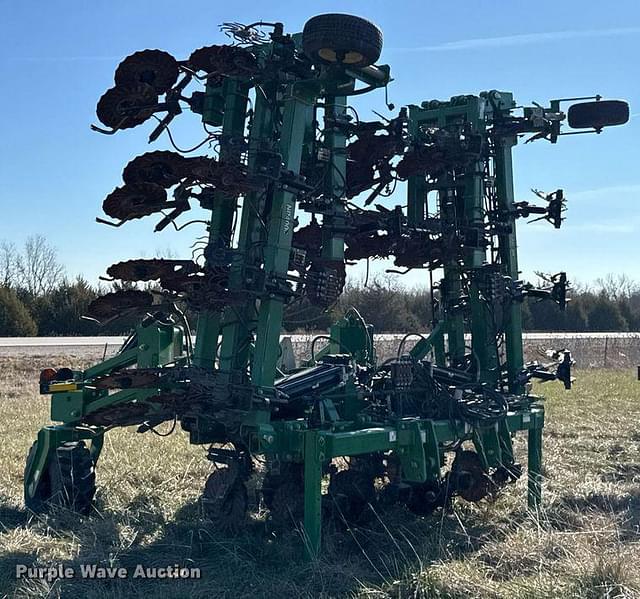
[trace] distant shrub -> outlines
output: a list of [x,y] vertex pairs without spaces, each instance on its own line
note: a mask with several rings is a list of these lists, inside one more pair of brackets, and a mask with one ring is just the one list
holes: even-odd
[[37,327],[27,308],[12,289],[5,287],[0,287],[0,336],[34,336],[37,331]]

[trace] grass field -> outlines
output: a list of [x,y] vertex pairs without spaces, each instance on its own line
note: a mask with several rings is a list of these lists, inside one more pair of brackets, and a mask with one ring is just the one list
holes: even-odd
[[[234,536],[219,536],[200,515],[197,499],[210,468],[202,448],[189,446],[186,436],[180,432],[167,439],[127,430],[109,432],[98,470],[98,488],[95,513],[85,518],[63,510],[44,516],[27,513],[22,504],[22,473],[25,457],[38,429],[48,421],[48,398],[37,395],[36,372],[56,359],[32,357],[0,359],[0,597],[129,598],[155,596],[165,599],[177,597],[388,597],[445,598],[640,597],[640,385],[631,371],[580,371],[574,391],[565,392],[558,383],[545,386],[548,416],[545,431],[545,507],[536,514],[527,510],[525,477],[491,503],[470,504],[457,500],[449,513],[419,519],[400,508],[382,512],[366,527],[343,532],[326,527],[322,559],[306,564],[296,532],[275,536],[253,492],[254,510],[246,531]],[[166,566],[176,564],[201,567],[200,581],[132,580],[106,581],[15,581],[16,564],[47,565],[51,563]],[[75,357],[73,366],[81,366],[83,357]],[[516,446],[523,456],[524,444],[520,440]]]

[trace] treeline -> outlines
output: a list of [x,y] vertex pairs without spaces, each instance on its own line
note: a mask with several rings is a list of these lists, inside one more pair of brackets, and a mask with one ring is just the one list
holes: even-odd
[[[22,248],[0,242],[0,336],[57,336],[127,334],[132,322],[115,321],[105,326],[83,318],[90,302],[111,289],[92,285],[81,277],[72,280],[68,279],[55,251],[42,236],[29,237]],[[337,305],[326,314],[314,307],[294,302],[285,312],[285,327],[288,331],[325,330],[351,306],[355,306],[367,322],[373,324],[377,332],[425,331],[430,329],[432,321],[431,298],[427,289],[408,289],[396,278],[386,277],[373,280],[366,285],[352,282],[348,284]],[[625,276],[609,276],[590,287],[580,286],[573,288],[567,309],[563,312],[551,301],[526,300],[523,304],[523,323],[526,331],[574,331],[578,332],[601,331],[640,331],[640,286]]]
[[43,236],[30,236],[21,249],[8,242],[0,242],[0,336],[61,336],[115,334],[125,334],[128,323],[116,323],[102,328],[98,323],[83,318],[91,301],[109,290],[89,284],[82,276],[70,281],[54,249]]
[[[640,286],[624,275],[618,276],[611,275],[595,282],[592,286],[577,285],[569,291],[570,301],[563,311],[552,301],[527,298],[522,304],[523,328],[530,332],[570,331],[575,332],[613,332],[640,331]],[[340,315],[345,309],[352,305],[357,307],[366,321],[372,323],[378,332],[419,331],[429,330],[432,321],[431,300],[429,292],[425,289],[408,289],[401,286],[397,279],[381,279],[367,285],[355,284],[347,287],[336,310],[336,315]]]

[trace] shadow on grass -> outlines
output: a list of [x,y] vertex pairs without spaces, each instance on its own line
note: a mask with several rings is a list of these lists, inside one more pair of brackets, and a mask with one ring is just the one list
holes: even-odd
[[37,556],[35,552],[22,552],[18,551],[2,555],[0,562],[0,596],[7,597],[17,596],[17,592],[22,585],[21,581],[17,580],[16,573],[18,565],[30,565],[36,562]]
[[616,463],[611,470],[609,470],[601,475],[601,480],[604,482],[618,482],[625,483],[629,482],[633,483],[640,482],[640,463],[629,462],[625,463]]
[[22,508],[18,508],[11,502],[0,495],[0,531],[8,531],[27,524],[32,516],[32,513]]
[[[72,580],[58,581],[56,591],[60,597],[136,597],[162,592],[163,599],[171,597],[263,597],[284,596],[299,597],[338,596],[356,593],[363,588],[385,588],[399,584],[404,592],[411,588],[432,589],[441,596],[450,596],[426,570],[431,563],[440,563],[472,555],[488,542],[506,538],[529,516],[525,510],[506,516],[497,514],[487,521],[478,511],[459,504],[449,513],[438,512],[429,517],[419,518],[398,506],[376,512],[366,526],[346,527],[328,518],[324,519],[322,555],[311,563],[304,559],[302,538],[293,524],[289,530],[275,531],[261,515],[250,516],[246,527],[238,534],[219,533],[212,522],[204,518],[197,500],[186,503],[167,521],[161,506],[153,495],[140,494],[122,512],[104,511],[79,520],[77,515],[62,509],[43,517],[41,524],[72,538],[77,549],[76,557],[61,562],[78,569],[80,564],[91,563],[124,567],[132,573],[138,565],[148,568],[173,566],[201,569],[201,580],[124,580],[112,581]],[[2,581],[14,575],[16,563],[34,564],[38,559],[36,553],[18,553],[3,560]],[[29,515],[16,510],[15,520],[27,524]],[[10,591],[26,590],[14,580]]]
[[640,492],[636,492],[629,494],[615,494],[595,492],[584,496],[573,496],[569,495],[562,498],[561,503],[576,511],[583,512],[596,511],[604,513],[615,513],[640,510]]
[[610,493],[591,493],[585,496],[566,496],[561,499],[560,506],[566,512],[572,513],[578,517],[583,517],[593,512],[614,517],[616,521],[617,537],[621,542],[630,543],[637,543],[640,539],[640,490],[634,490],[630,492],[622,492],[618,494]]

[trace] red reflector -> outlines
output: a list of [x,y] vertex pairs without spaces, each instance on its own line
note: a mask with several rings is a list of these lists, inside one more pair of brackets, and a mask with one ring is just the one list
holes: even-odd
[[42,370],[40,374],[40,381],[47,382],[54,380],[57,374],[57,370],[56,370],[52,368],[47,368],[43,370]]

